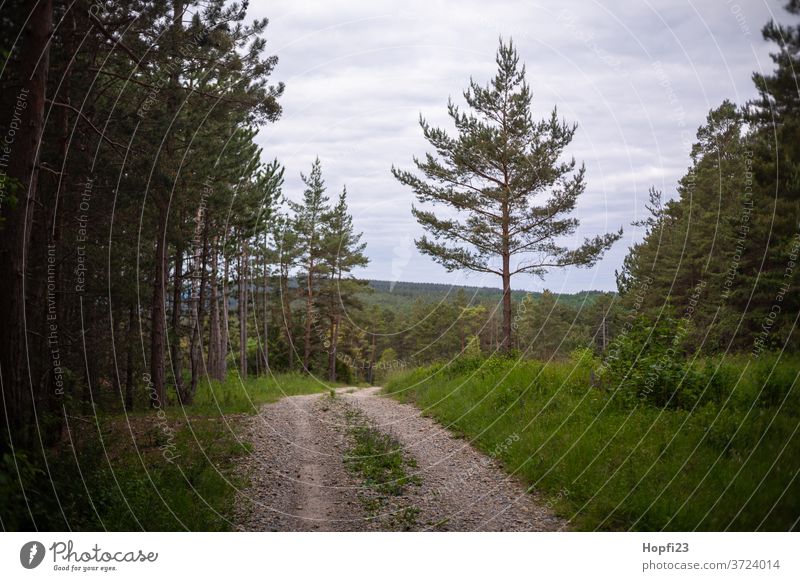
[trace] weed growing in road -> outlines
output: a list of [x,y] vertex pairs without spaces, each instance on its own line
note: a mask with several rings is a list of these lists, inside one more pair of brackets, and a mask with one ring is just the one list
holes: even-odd
[[364,487],[361,498],[368,513],[375,516],[390,504],[392,505],[390,524],[398,530],[414,530],[419,509],[412,506],[396,506],[403,503],[401,497],[409,484],[420,485],[422,480],[417,474],[408,474],[417,468],[416,461],[403,453],[401,445],[392,437],[376,429],[362,413],[349,408],[345,413],[352,443],[344,458],[346,467],[361,479]]

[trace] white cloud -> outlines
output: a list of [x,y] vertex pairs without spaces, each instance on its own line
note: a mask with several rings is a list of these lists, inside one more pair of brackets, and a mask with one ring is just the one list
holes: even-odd
[[510,0],[488,3],[477,0],[350,1],[342,2],[283,0],[268,2],[252,1],[251,17],[269,17],[268,49],[280,57],[274,79],[286,82],[282,120],[258,134],[266,158],[276,157],[287,166],[286,194],[293,198],[301,192],[300,176],[318,154],[332,195],[346,182],[357,228],[363,229],[371,264],[363,275],[390,280],[402,261],[403,279],[492,285],[492,279],[449,273],[407,246],[407,240],[421,231],[410,214],[412,194],[394,181],[389,171],[392,164],[410,168],[412,155],[421,155],[428,149],[416,122],[421,111],[431,122],[448,126],[445,108],[448,96],[458,101],[471,76],[482,83],[492,75],[498,35],[512,36],[526,65],[538,115],[545,115],[557,103],[561,115],[581,126],[569,153],[587,164],[588,189],[578,208],[582,236],[626,226],[626,237],[594,269],[553,273],[544,281],[518,279],[519,287],[573,291],[585,288],[614,289],[614,275],[635,235],[628,223],[642,216],[649,186],[654,185],[669,195],[688,165],[688,147],[709,109],[727,98],[740,103],[754,96],[750,72],[772,64],[759,30],[777,7],[761,2],[598,1],[592,4],[579,0],[540,2]]

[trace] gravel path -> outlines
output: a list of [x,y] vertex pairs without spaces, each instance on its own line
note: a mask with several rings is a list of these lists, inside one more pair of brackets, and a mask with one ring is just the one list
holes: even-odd
[[[544,531],[564,529],[566,522],[556,517],[530,494],[521,483],[505,474],[499,465],[461,439],[456,438],[430,418],[422,417],[416,408],[379,395],[379,387],[354,391],[341,388],[335,398],[324,395],[290,397],[263,407],[261,412],[251,419],[245,438],[253,443],[253,451],[243,468],[249,475],[252,486],[241,493],[236,513],[241,530],[322,531],[392,530],[392,506],[414,507],[416,514],[415,530],[470,531]],[[348,408],[357,408],[375,428],[392,436],[401,446],[405,455],[416,460],[415,475],[419,477],[419,484],[406,486],[400,505],[394,504],[379,514],[365,510],[366,495],[357,477],[345,468],[343,457],[351,443],[345,415]]]
[[356,494],[359,483],[343,466],[342,457],[347,447],[346,432],[336,412],[328,402],[328,396],[309,395],[285,398],[274,404],[264,406],[259,414],[251,420],[244,438],[252,442],[253,450],[244,467],[250,476],[251,487],[241,493],[237,510],[240,529],[254,531],[349,531],[366,529],[366,516]]
[[344,399],[361,410],[383,431],[393,436],[417,462],[422,485],[408,489],[409,502],[420,510],[418,521],[424,530],[473,531],[550,531],[562,529],[566,522],[555,516],[534,498],[519,481],[507,475],[497,463],[475,449],[465,440],[456,438],[432,419],[421,415],[417,408],[379,395],[379,388],[369,388],[350,395],[344,395]]

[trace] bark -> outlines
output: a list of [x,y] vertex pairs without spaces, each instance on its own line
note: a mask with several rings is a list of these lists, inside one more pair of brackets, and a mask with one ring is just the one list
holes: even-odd
[[248,251],[245,244],[240,255],[239,268],[238,291],[239,302],[238,307],[239,329],[239,356],[240,374],[242,378],[246,378],[247,374],[247,323],[248,301]]
[[211,271],[209,284],[210,288],[210,307],[209,340],[208,361],[207,365],[209,374],[212,378],[220,381],[224,380],[223,364],[224,362],[224,349],[222,343],[218,284],[218,254],[216,248],[217,242],[216,238],[212,241],[212,245],[215,249],[212,254],[211,263]]
[[303,366],[306,371],[309,371],[309,362],[311,354],[312,321],[313,317],[313,281],[314,263],[312,258],[309,264],[309,270],[307,276],[306,301],[306,311],[304,335],[304,345]]
[[336,364],[340,319],[340,315],[336,314],[333,318],[331,323],[330,336],[329,358],[328,365],[328,373],[330,381],[336,381]]
[[180,330],[180,321],[182,306],[183,274],[183,246],[179,244],[176,249],[174,263],[172,313],[171,326],[172,336],[170,346],[172,367],[175,384],[176,393],[181,394],[184,390],[184,386],[182,368],[182,354],[180,346],[181,335]]
[[[203,332],[205,315],[205,298],[206,278],[209,244],[206,230],[204,227],[202,255],[198,260],[194,277],[197,282],[197,288],[193,290],[193,323],[190,350],[191,358],[191,377],[189,389],[185,399],[187,405],[192,403],[202,371]],[[196,278],[199,270],[199,279]]]
[[377,352],[377,334],[373,334],[371,342],[371,349],[370,362],[368,370],[368,376],[367,381],[370,385],[374,384],[374,370],[376,362]]
[[263,296],[263,361],[265,374],[269,374],[270,370],[269,355],[269,346],[268,342],[269,332],[269,272],[266,255],[266,243],[265,245],[264,270],[263,283],[264,287]]
[[[43,0],[33,5],[30,11],[20,8],[14,18],[22,27],[18,51],[6,65],[8,77],[20,81],[18,86],[4,85],[0,99],[0,115],[4,115],[3,129],[6,136],[11,135],[12,123],[16,127],[8,156],[3,163],[6,176],[20,186],[12,191],[7,180],[2,181],[0,201],[4,229],[0,238],[0,360],[3,387],[3,409],[0,413],[0,437],[4,441],[9,433],[15,444],[25,446],[32,442],[33,426],[31,421],[38,389],[38,377],[45,362],[37,361],[36,349],[29,349],[26,334],[24,279],[26,272],[25,256],[30,241],[33,211],[38,202],[38,152],[43,130],[49,55],[49,40],[52,32],[53,0]],[[18,199],[16,205],[9,202],[12,194]],[[46,284],[44,279],[34,284]],[[32,6],[25,2],[25,8]]]
[[166,231],[168,214],[165,206],[159,209],[158,231],[156,245],[152,303],[151,307],[150,378],[150,390],[151,406],[157,408],[166,406],[164,357],[165,339],[165,284],[167,265],[167,252]]
[[135,310],[133,304],[129,308],[129,314],[127,326],[126,347],[126,382],[124,402],[126,412],[133,412],[134,404],[134,363],[133,358],[135,339],[134,329],[135,315]]
[[295,348],[292,331],[292,324],[293,322],[291,310],[291,299],[289,294],[288,281],[288,265],[282,263],[281,268],[281,307],[283,311],[284,325],[284,334],[286,338],[288,353],[288,366],[290,370],[294,369],[295,363]]
[[[158,211],[158,228],[155,258],[155,274],[153,284],[153,298],[151,310],[151,372],[150,376],[151,386],[151,406],[156,407],[166,406],[165,371],[164,367],[165,331],[165,283],[167,268],[167,246],[168,192],[163,192],[163,199],[157,199]],[[175,56],[177,57],[182,27],[183,1],[175,0],[173,4],[172,41]],[[176,97],[180,81],[180,67],[175,66],[170,75],[168,105],[170,111],[176,111],[178,103]],[[164,148],[164,156],[167,161],[172,158],[171,145],[169,139]]]
[[510,259],[510,237],[509,235],[510,223],[508,203],[504,203],[502,210],[503,214],[502,229],[502,273],[503,295],[503,332],[501,346],[501,350],[507,353],[511,350],[512,344],[512,313],[511,290]]
[[219,347],[220,361],[220,365],[219,372],[223,380],[227,377],[227,359],[228,347],[230,343],[229,336],[229,326],[230,322],[229,303],[228,286],[230,266],[230,259],[226,256],[223,258],[224,266],[222,290],[222,314],[223,316]]

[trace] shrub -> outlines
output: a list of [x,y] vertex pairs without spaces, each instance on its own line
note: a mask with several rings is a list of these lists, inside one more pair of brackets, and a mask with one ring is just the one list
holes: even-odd
[[704,375],[696,370],[684,356],[683,345],[689,333],[689,323],[684,319],[676,320],[665,316],[654,323],[640,316],[621,334],[615,339],[600,373],[604,384],[611,386],[617,402],[627,407],[643,403],[661,408],[687,409],[695,406],[703,395],[706,385]]

